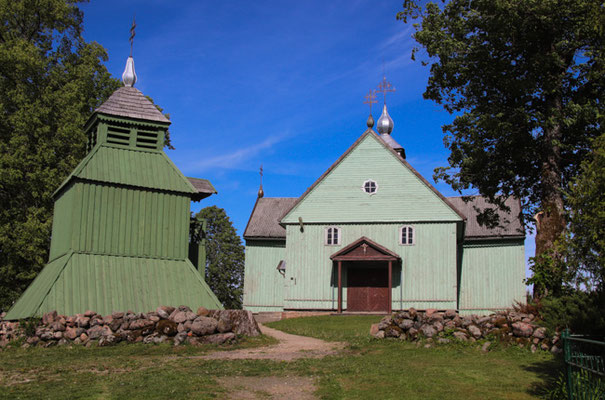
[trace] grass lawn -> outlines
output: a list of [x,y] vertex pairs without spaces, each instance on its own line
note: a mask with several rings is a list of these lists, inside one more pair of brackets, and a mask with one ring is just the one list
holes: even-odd
[[[230,386],[227,382],[238,383],[238,377],[278,377],[287,381],[289,377],[311,378],[315,381],[318,397],[329,399],[526,399],[537,398],[560,366],[560,362],[547,353],[532,354],[519,348],[497,349],[483,355],[476,346],[446,345],[427,349],[410,343],[393,340],[372,340],[368,334],[370,324],[377,321],[380,317],[364,316],[328,316],[283,320],[268,325],[286,332],[316,337],[326,340],[347,342],[348,346],[342,354],[321,359],[304,359],[288,363],[263,360],[204,360],[197,357],[217,348],[183,346],[175,348],[167,345],[123,345],[101,348],[87,348],[76,346],[69,348],[28,349],[12,348],[0,352],[0,398],[45,398],[148,399],[229,398]],[[262,337],[249,339],[234,347],[256,347],[273,343],[273,339]]]

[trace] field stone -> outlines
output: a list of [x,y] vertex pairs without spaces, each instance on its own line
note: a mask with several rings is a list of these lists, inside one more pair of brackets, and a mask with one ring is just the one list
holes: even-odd
[[91,340],[95,340],[99,338],[104,335],[104,330],[102,326],[98,325],[91,327],[87,332],[88,336]]
[[73,327],[67,327],[64,333],[64,337],[70,340],[73,340],[77,338],[78,336],[77,328]]
[[375,336],[379,331],[378,324],[372,324],[370,328],[370,334],[371,336]]
[[207,335],[212,334],[215,332],[218,325],[218,321],[213,318],[205,317],[199,317],[191,324],[191,332],[199,336]]
[[416,309],[412,307],[413,308],[409,308],[408,313],[411,319],[415,319],[417,317],[418,313]]
[[444,329],[444,327],[442,323],[440,322],[435,322],[433,325],[433,326],[437,331],[438,332],[442,332]]
[[420,329],[420,333],[421,331],[423,335],[428,338],[431,338],[437,333],[435,328],[430,325],[423,325]]
[[484,343],[481,350],[483,353],[487,353],[489,350],[490,345],[491,347],[491,341],[490,343],[489,341]]
[[187,334],[184,332],[179,332],[174,338],[173,342],[175,347],[176,346],[181,345],[186,339],[187,338]]
[[220,319],[218,321],[217,329],[219,333],[221,333],[230,332],[232,329],[232,325],[230,321],[226,316],[222,315]]
[[156,314],[162,319],[169,319],[170,315],[166,307],[162,306],[156,309]]
[[163,335],[170,336],[174,336],[177,334],[178,330],[178,326],[175,322],[165,319],[158,321],[156,328],[156,331],[161,334]]
[[203,307],[199,307],[197,311],[197,315],[200,316],[208,316],[210,312],[209,311],[207,308]]
[[428,310],[427,308],[424,314],[426,317],[430,317],[435,313],[438,311],[435,309],[429,308]]
[[76,325],[79,327],[84,328],[88,328],[90,320],[90,318],[86,317],[83,315],[78,315],[76,319]]
[[385,336],[385,332],[383,330],[379,330],[377,334],[376,333],[375,338],[379,339],[383,339]]
[[173,315],[171,319],[172,320],[176,323],[183,323],[188,320],[188,316],[186,312],[184,311],[177,311],[176,314]]
[[440,344],[449,344],[451,342],[450,339],[444,338],[438,338],[437,342]]
[[252,337],[259,336],[261,333],[257,323],[251,311],[245,310],[220,310],[220,315],[225,314],[232,324],[232,328],[234,333],[238,335],[243,335]]
[[456,317],[457,315],[457,314],[456,310],[452,309],[445,310],[444,317],[448,319],[452,319]]
[[399,325],[399,326],[402,330],[406,331],[413,327],[415,322],[409,319],[404,319]]
[[478,327],[474,325],[469,325],[468,328],[469,333],[476,339],[480,338],[482,335],[481,331]]
[[386,337],[391,337],[396,338],[400,337],[400,336],[402,332],[401,328],[395,325],[393,325],[388,327],[384,330],[385,336]]
[[546,328],[542,327],[538,328],[533,332],[533,337],[537,338],[538,339],[545,339],[546,337]]
[[122,319],[124,317],[125,313],[123,312],[119,312],[113,311],[111,315],[113,319]]
[[58,316],[56,311],[52,311],[50,312],[44,313],[42,319],[42,323],[45,325],[52,324],[50,323],[54,322],[57,317]]
[[148,320],[144,319],[137,319],[139,320],[135,320],[130,323],[129,328],[131,330],[136,330],[149,328],[155,325],[153,321]]
[[90,318],[96,315],[96,312],[95,312],[91,310],[87,310],[86,312],[85,310],[84,316]]
[[532,327],[529,323],[521,322],[516,322],[512,324],[512,326],[514,335],[520,337],[529,337],[531,336],[533,332],[533,328]]
[[236,336],[235,334],[231,332],[226,332],[228,333],[221,333],[205,336],[201,338],[198,340],[202,343],[217,344],[221,344],[234,340]]

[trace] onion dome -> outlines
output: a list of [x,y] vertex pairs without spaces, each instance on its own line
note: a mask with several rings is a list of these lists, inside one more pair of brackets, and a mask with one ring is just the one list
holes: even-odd
[[133,87],[136,82],[137,78],[135,71],[134,64],[134,60],[131,55],[130,57],[128,57],[124,72],[123,71],[122,80],[123,82],[126,87]]
[[370,114],[367,120],[367,127],[370,129],[372,129],[374,125],[374,120],[372,115]]
[[383,108],[383,110],[382,114],[378,120],[377,125],[377,131],[382,135],[390,135],[393,129],[394,125],[393,121],[389,115],[387,110],[386,103]]

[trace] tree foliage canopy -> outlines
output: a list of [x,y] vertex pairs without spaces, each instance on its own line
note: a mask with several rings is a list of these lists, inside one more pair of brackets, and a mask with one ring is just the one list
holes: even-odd
[[242,305],[244,270],[244,248],[238,235],[224,209],[214,206],[210,206],[201,210],[195,217],[206,219],[207,223],[205,238],[207,242],[206,248],[207,256],[205,275],[205,280],[226,309],[241,309]]
[[37,274],[47,260],[51,227],[53,201],[51,194],[84,156],[86,139],[83,130],[83,125],[94,109],[118,87],[118,81],[112,78],[102,63],[108,59],[105,49],[97,43],[86,43],[82,37],[83,14],[77,7],[78,0],[13,0],[0,2],[0,129],[0,310],[8,308]]
[[536,255],[552,248],[566,227],[564,190],[579,171],[581,162],[590,149],[591,140],[599,135],[603,126],[605,89],[605,10],[600,0],[451,0],[422,6],[411,0],[406,0],[398,18],[404,21],[420,19],[413,38],[427,51],[430,74],[424,97],[435,101],[455,116],[452,123],[444,126],[444,143],[450,151],[449,166],[435,169],[435,179],[443,179],[458,191],[475,188],[494,203],[503,206],[504,199],[514,195],[522,200],[524,216],[529,217],[539,212],[536,241]]

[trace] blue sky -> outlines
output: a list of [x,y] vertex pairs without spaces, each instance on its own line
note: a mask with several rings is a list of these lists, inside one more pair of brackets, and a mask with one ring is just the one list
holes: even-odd
[[[446,165],[448,153],[443,144],[441,127],[453,118],[439,106],[422,98],[428,75],[428,68],[410,58],[413,46],[412,27],[396,20],[395,15],[402,7],[402,0],[388,1],[357,0],[339,1],[198,1],[180,2],[164,0],[93,1],[80,7],[85,12],[84,35],[87,41],[97,41],[107,49],[109,56],[107,67],[114,76],[121,77],[129,50],[129,30],[134,12],[137,20],[134,56],[138,80],[135,86],[170,114],[172,139],[175,149],[166,153],[186,175],[209,179],[220,193],[192,206],[194,210],[214,204],[226,210],[238,232],[242,234],[255,201],[259,183],[258,167],[263,164],[265,197],[298,197],[364,132],[369,109],[363,102],[365,94],[380,82],[383,71],[398,91],[387,98],[389,112],[394,121],[393,137],[405,148],[409,162],[430,181],[435,167]],[[437,183],[436,187],[446,196],[457,195],[447,184]],[[533,255],[533,238],[527,238],[526,253]],[[373,118],[378,119],[380,108],[375,106]]]

